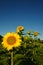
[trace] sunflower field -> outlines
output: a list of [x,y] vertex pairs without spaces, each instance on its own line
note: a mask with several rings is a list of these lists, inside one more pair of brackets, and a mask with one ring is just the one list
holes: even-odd
[[24,33],[24,27],[22,26],[18,26],[16,32],[7,32],[4,36],[0,35],[0,65],[43,65],[43,39],[42,41],[39,37],[38,39],[38,35],[40,35],[40,33],[36,31],[35,32],[31,32],[29,29],[28,31]]

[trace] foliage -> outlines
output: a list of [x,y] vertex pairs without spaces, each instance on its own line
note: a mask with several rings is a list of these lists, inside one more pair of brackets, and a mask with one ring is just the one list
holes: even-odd
[[[0,65],[2,64],[2,65],[10,65],[11,64],[11,51],[13,51],[13,61],[14,61],[14,65],[43,65],[43,40],[40,40],[40,38],[37,37],[37,36],[34,36],[34,34],[32,34],[32,32],[30,34],[28,30],[28,34],[27,33],[26,34],[23,31],[20,31],[18,34],[21,36],[21,39],[22,39],[22,43],[20,47],[17,47],[17,48],[13,48],[13,50],[8,51],[7,50],[3,48],[2,44],[1,43],[2,42],[2,39],[3,37],[0,35]],[[33,37],[34,36],[34,37]]]

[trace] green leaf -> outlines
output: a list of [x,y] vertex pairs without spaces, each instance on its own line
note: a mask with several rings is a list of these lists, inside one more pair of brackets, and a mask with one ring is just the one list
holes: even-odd
[[19,65],[22,61],[22,59],[18,60],[15,64],[15,65]]
[[14,61],[15,61],[24,57],[24,55],[22,54],[15,54],[14,57]]

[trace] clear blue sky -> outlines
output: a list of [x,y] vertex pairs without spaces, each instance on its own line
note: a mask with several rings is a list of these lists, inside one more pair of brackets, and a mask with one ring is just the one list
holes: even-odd
[[41,35],[39,36],[42,40],[43,38],[43,0],[0,0],[0,35],[2,35],[6,33],[7,32],[11,32],[16,31],[16,27],[19,25],[23,25],[25,27],[25,31],[29,30],[33,31],[37,31],[40,32]]

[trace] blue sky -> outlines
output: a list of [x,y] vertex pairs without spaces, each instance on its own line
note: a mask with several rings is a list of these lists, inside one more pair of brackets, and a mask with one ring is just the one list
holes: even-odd
[[2,35],[6,33],[7,32],[12,32],[16,31],[16,27],[20,25],[24,26],[26,32],[28,30],[34,31],[36,31],[40,32],[41,35],[39,36],[42,40],[43,38],[43,0],[0,0],[0,35]]

